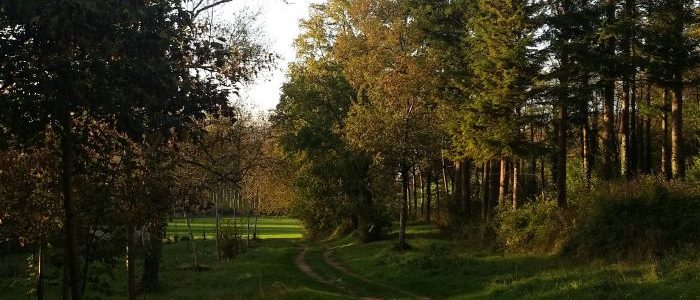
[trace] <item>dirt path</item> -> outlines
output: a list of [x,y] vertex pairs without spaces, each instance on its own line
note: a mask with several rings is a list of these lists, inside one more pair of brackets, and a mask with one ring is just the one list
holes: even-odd
[[428,297],[423,297],[408,291],[373,280],[350,271],[333,257],[333,252],[335,248],[325,247],[323,258],[324,262],[342,273],[355,278],[370,285],[376,286],[386,290],[394,291],[392,292],[403,295],[407,297],[418,299],[431,299]]
[[[340,278],[332,279],[333,274],[320,274],[309,265],[306,260],[306,256],[310,246],[304,244],[294,261],[296,266],[305,274],[317,281],[332,287],[352,297],[365,300],[380,300],[385,298],[368,295],[368,291],[361,286],[354,286]],[[322,255],[322,262],[343,275],[351,277],[362,282],[362,285],[374,287],[374,291],[389,291],[381,294],[394,294],[398,295],[402,298],[425,299],[429,299],[401,289],[377,282],[357,274],[350,271],[333,257],[333,249],[321,244],[324,249]]]
[[310,277],[317,281],[335,288],[352,297],[364,300],[380,300],[383,298],[371,296],[359,296],[364,293],[362,291],[361,293],[359,288],[350,286],[345,283],[338,280],[329,279],[322,276],[312,269],[310,265],[306,262],[305,257],[307,252],[309,248],[307,245],[303,245],[299,253],[296,257],[294,261],[296,266],[304,273]]

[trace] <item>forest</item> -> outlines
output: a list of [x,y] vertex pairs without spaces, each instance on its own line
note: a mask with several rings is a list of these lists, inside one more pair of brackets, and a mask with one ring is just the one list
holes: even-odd
[[240,8],[228,22],[216,21],[214,15],[232,0],[1,0],[0,5],[0,299],[480,299],[700,299],[700,129],[700,2],[692,0],[329,0],[312,2],[293,45],[297,55],[288,66],[276,109],[258,112],[240,100],[244,87],[278,68],[279,57],[261,35],[256,12]]

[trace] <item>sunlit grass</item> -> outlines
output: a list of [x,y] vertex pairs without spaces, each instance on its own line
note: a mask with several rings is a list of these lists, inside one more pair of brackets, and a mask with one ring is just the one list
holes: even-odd
[[[257,223],[257,237],[263,239],[298,239],[303,237],[303,227],[299,220],[285,217],[259,217]],[[197,239],[214,239],[216,229],[214,217],[204,217],[202,218],[195,218],[191,219],[191,225],[194,237]],[[178,236],[189,236],[189,231],[185,218],[174,218],[168,222],[168,226],[167,233],[169,237]],[[251,238],[255,229],[254,218],[250,219],[250,228],[248,232],[248,219],[239,217],[234,220],[239,233],[245,236],[250,232]],[[224,217],[221,224],[222,228],[235,225],[232,217]]]

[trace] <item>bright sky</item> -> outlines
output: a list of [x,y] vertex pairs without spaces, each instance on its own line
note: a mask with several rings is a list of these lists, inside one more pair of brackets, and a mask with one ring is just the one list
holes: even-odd
[[233,12],[242,8],[247,7],[261,12],[259,23],[267,40],[269,41],[271,50],[279,55],[278,68],[270,74],[266,74],[254,84],[246,87],[241,95],[244,102],[250,103],[255,111],[264,112],[275,108],[279,100],[281,86],[284,81],[288,63],[294,59],[295,51],[292,44],[294,39],[300,32],[298,24],[298,20],[308,16],[308,9],[310,4],[320,2],[320,0],[290,0],[286,1],[280,0],[236,0],[217,9],[214,16],[218,20],[224,20],[230,17]]

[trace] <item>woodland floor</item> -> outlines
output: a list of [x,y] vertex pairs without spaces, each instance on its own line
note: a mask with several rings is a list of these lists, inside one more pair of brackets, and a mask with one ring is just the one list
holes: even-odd
[[[462,242],[448,240],[440,236],[433,227],[424,225],[411,225],[407,236],[414,249],[402,252],[393,250],[393,242],[387,241],[364,244],[350,236],[322,241],[306,241],[296,238],[274,238],[252,241],[247,252],[230,261],[217,261],[214,240],[197,240],[200,261],[210,270],[197,272],[182,268],[191,262],[189,242],[182,241],[164,246],[162,272],[163,290],[157,293],[145,295],[144,299],[433,299],[700,299],[700,261],[696,258],[669,258],[656,262],[629,264],[613,264],[599,261],[579,262],[553,255],[506,255],[475,249]],[[27,281],[22,274],[27,254],[0,257],[0,299],[33,299],[25,294]],[[121,264],[111,271],[100,270],[108,275],[100,277],[102,284],[88,284],[89,297],[105,299],[124,299],[125,279]],[[57,270],[47,270],[47,299],[60,299],[59,292],[60,283]],[[277,218],[277,228],[300,228],[295,220]],[[110,288],[111,295],[101,295],[96,287]],[[281,230],[279,234],[292,235],[292,231]],[[267,231],[268,237],[274,237],[274,231]],[[105,266],[94,265],[94,271]],[[261,222],[260,233],[264,237]]]

